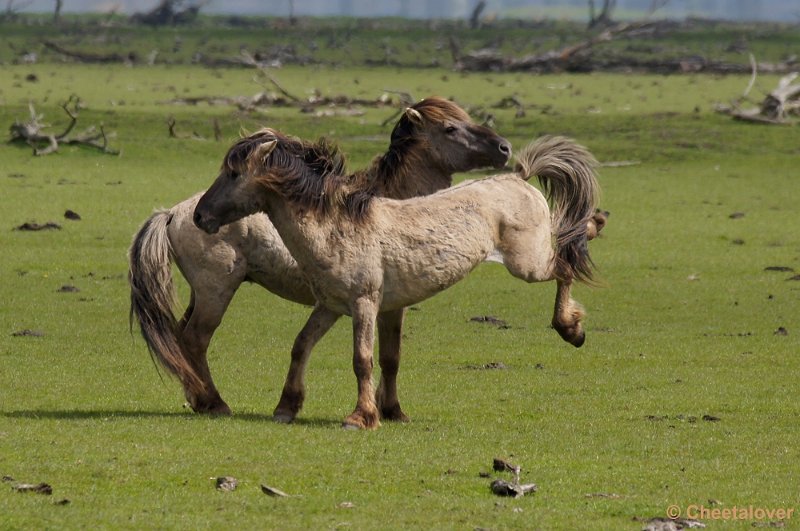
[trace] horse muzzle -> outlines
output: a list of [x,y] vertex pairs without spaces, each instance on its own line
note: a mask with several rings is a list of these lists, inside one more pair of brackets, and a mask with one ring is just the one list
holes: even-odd
[[512,155],[512,147],[509,141],[504,140],[498,143],[497,161],[493,164],[496,169],[504,168],[508,163],[511,159]]
[[200,229],[209,234],[215,234],[219,231],[220,225],[219,221],[215,218],[204,214],[196,208],[193,217],[194,224]]

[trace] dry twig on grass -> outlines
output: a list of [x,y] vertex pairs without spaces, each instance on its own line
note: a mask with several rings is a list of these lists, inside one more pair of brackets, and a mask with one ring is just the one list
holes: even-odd
[[118,155],[119,151],[108,148],[108,137],[102,125],[97,129],[94,125],[88,128],[81,133],[70,137],[70,135],[77,122],[80,99],[73,94],[61,107],[71,120],[62,133],[58,134],[50,133],[43,131],[48,125],[42,122],[43,116],[37,114],[32,102],[29,106],[30,115],[29,120],[25,122],[15,121],[10,128],[10,143],[17,142],[25,142],[33,148],[33,154],[37,156],[50,154],[57,151],[61,145],[83,145],[98,149],[104,153]]

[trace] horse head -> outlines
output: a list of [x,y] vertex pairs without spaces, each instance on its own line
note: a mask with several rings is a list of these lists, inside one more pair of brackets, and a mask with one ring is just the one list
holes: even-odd
[[512,155],[511,144],[488,127],[474,123],[468,114],[454,102],[438,97],[431,97],[422,100],[406,110],[392,131],[391,146],[406,150],[408,155],[428,164],[433,164],[450,173],[459,172],[482,167],[503,168]]
[[289,136],[273,129],[265,128],[236,142],[228,151],[223,160],[219,174],[211,186],[201,198],[196,206],[193,219],[198,227],[211,234],[216,233],[220,227],[265,209],[266,196],[270,191],[279,194],[283,199],[307,208],[320,209],[326,204],[325,189],[330,180],[344,173],[345,160],[340,151],[323,139],[313,143]]

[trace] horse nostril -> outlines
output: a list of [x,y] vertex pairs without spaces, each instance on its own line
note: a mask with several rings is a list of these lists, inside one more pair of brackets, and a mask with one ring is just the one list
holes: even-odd
[[499,149],[502,153],[506,155],[510,155],[511,151],[511,146],[508,142],[504,142],[499,144]]
[[195,224],[195,225],[199,227],[201,222],[202,222],[202,217],[200,213],[196,211],[195,211],[193,216],[193,220]]

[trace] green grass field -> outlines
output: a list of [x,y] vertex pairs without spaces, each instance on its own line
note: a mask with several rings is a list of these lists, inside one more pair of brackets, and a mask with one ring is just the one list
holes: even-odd
[[[238,131],[268,125],[303,137],[331,136],[349,153],[351,168],[364,166],[388,145],[390,107],[366,109],[363,116],[318,117],[282,107],[244,113],[227,106],[178,106],[166,103],[177,95],[252,95],[262,89],[248,69],[206,69],[192,65],[88,66],[49,63],[0,66],[0,126],[28,117],[28,102],[58,131],[68,122],[58,104],[75,93],[85,105],[76,128],[103,123],[121,157],[70,146],[46,157],[33,157],[27,145],[0,145],[0,198],[0,474],[14,478],[0,484],[0,529],[193,529],[226,527],[272,529],[641,529],[650,518],[666,516],[667,507],[800,509],[800,408],[798,401],[800,358],[800,237],[798,226],[798,134],[795,128],[746,125],[712,112],[712,105],[741,95],[747,76],[458,74],[446,69],[290,66],[273,73],[291,92],[376,98],[386,89],[451,97],[476,112],[492,112],[498,129],[518,149],[543,133],[566,134],[586,145],[603,163],[630,161],[633,165],[601,167],[602,206],[612,212],[608,227],[590,246],[602,281],[599,287],[578,286],[574,295],[588,310],[586,346],[576,351],[549,328],[555,285],[525,285],[494,264],[483,265],[465,281],[408,312],[399,390],[410,424],[385,423],[378,431],[352,433],[338,427],[355,403],[349,320],[343,319],[315,350],[307,375],[308,399],[297,423],[286,426],[270,421],[288,365],[290,343],[310,312],[248,284],[240,289],[208,352],[216,383],[235,414],[230,418],[204,418],[185,409],[179,384],[155,371],[142,340],[128,331],[127,249],[133,234],[154,208],[169,206],[209,185]],[[538,484],[538,492],[520,499],[494,497],[484,476],[497,456],[522,466],[522,482]],[[743,528],[778,522],[777,518],[718,521],[707,518],[708,527]],[[492,105],[512,94],[529,106],[524,118]],[[51,484],[52,496],[12,491],[19,482]],[[24,222],[59,222],[61,230],[34,232],[12,230]],[[236,476],[240,485],[232,493],[214,489],[217,476]],[[486,314],[508,321],[508,330],[469,321]],[[166,120],[174,116],[178,132],[203,138],[168,138]],[[262,483],[286,491],[290,498],[271,498],[260,492]],[[773,88],[777,77],[759,76],[759,87]],[[63,219],[66,208],[81,214],[80,222]],[[41,337],[12,335],[26,329],[43,333]],[[225,140],[213,141],[214,119]],[[785,528],[800,528],[797,513]],[[482,369],[497,361],[506,369]]]

